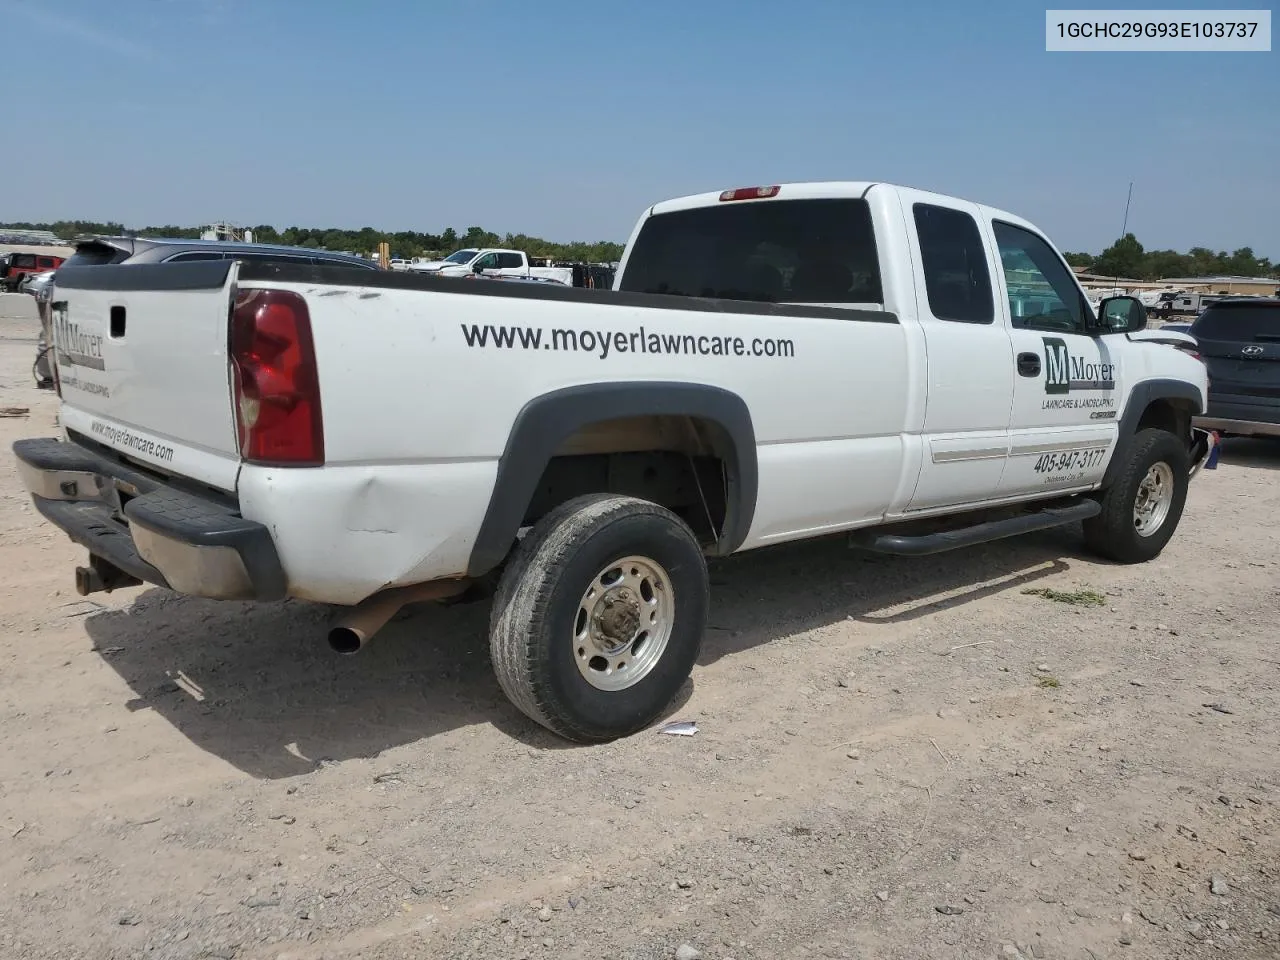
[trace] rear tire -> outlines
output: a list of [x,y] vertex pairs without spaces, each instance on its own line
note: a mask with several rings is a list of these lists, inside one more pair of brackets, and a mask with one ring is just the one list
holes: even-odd
[[591,494],[564,503],[538,522],[517,548],[499,583],[489,627],[492,662],[500,685],[515,706],[533,720],[565,738],[580,742],[605,742],[645,729],[668,708],[689,676],[700,651],[708,609],[708,578],[704,556],[690,528],[666,508],[632,497]]
[[1084,522],[1085,540],[1092,550],[1118,563],[1141,563],[1157,557],[1173,536],[1183,511],[1189,484],[1189,455],[1185,446],[1173,434],[1157,429],[1144,429],[1137,433],[1126,449],[1118,452],[1126,458],[1112,484],[1100,496],[1101,514]]

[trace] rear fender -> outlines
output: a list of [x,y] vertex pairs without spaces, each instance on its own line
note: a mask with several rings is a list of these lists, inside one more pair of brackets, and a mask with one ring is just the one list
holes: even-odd
[[695,417],[718,426],[717,451],[725,464],[728,483],[725,521],[714,552],[721,555],[732,553],[744,542],[753,520],[758,486],[758,472],[753,424],[746,404],[738,395],[717,387],[690,382],[633,382],[584,384],[555,391],[530,400],[517,415],[499,464],[493,494],[470,557],[468,576],[481,576],[499,565],[509,552],[545,468],[563,442],[580,429],[591,424],[630,417],[663,415]]

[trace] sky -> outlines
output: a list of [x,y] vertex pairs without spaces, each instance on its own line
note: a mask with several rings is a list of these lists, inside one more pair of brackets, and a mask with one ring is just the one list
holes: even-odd
[[1147,248],[1243,247],[1280,261],[1280,53],[1047,53],[1044,4],[719,0],[572,3],[536,0],[0,0],[7,119],[0,137],[0,221],[111,220],[133,226],[214,222],[427,231],[474,226],[565,241],[625,240],[641,211],[661,199],[729,187],[806,180],[886,180],[992,204],[1034,221],[1064,249],[1097,252],[1119,237],[1130,180],[1135,184],[1127,226]]

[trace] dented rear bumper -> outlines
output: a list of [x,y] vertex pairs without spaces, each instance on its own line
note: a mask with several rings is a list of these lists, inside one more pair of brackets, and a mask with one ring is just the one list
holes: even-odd
[[131,577],[188,595],[217,599],[276,600],[286,596],[286,578],[267,527],[241,517],[234,506],[167,483],[79,444],[52,438],[20,440],[13,445],[20,474],[39,512],[92,554]]

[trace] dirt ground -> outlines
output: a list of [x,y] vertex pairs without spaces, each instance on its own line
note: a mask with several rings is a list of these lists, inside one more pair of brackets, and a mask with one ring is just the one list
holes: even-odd
[[[71,579],[82,552],[38,517],[18,482],[8,447],[15,438],[55,433],[55,398],[31,386],[35,330],[0,325],[0,407],[30,407],[28,417],[0,417],[0,907],[0,958],[281,960],[443,958],[764,958],[1273,958],[1280,956],[1280,580],[1280,445],[1234,441],[1220,470],[1196,478],[1181,529],[1162,558],[1141,567],[1112,567],[1089,558],[1071,529],[920,561],[853,554],[840,539],[771,549],[716,563],[706,651],[673,718],[698,721],[692,738],[647,733],[605,747],[568,747],[522,718],[502,697],[487,663],[485,606],[427,607],[402,615],[360,656],[340,659],[323,642],[328,610],[299,602],[256,606],[185,599],[150,587],[79,599]],[[1105,593],[1102,607],[1053,601],[1027,589]]]

